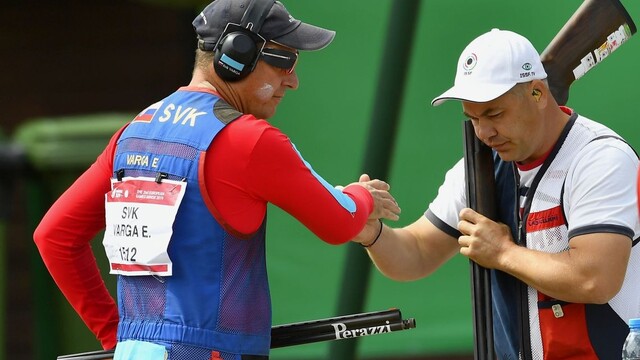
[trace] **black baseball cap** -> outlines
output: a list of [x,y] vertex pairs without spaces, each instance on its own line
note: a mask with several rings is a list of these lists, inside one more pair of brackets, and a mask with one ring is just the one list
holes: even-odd
[[[335,36],[335,31],[329,30],[305,23],[292,17],[280,1],[275,1],[258,33],[267,41],[272,41],[297,50],[319,50],[329,45]],[[214,0],[195,18],[192,24],[199,40],[205,43],[207,48],[212,50],[228,23],[240,24],[243,16],[251,0]],[[274,1],[272,0],[253,0],[257,1]]]

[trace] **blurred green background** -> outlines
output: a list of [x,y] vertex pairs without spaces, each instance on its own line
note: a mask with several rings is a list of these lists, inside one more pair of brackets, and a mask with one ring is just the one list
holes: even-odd
[[[56,289],[40,262],[30,235],[46,208],[96,156],[115,128],[129,120],[131,115],[189,81],[195,43],[190,22],[205,3],[198,1],[93,1],[66,1],[48,5],[35,1],[9,1],[0,6],[0,41],[5,44],[0,69],[3,143],[24,147],[25,158],[14,156],[29,169],[17,172],[18,165],[8,164],[15,180],[2,204],[12,212],[0,220],[2,266],[0,274],[4,329],[0,355],[8,359],[51,359],[51,355],[96,350],[100,347]],[[395,226],[407,225],[421,216],[436,193],[447,169],[462,156],[462,112],[459,103],[451,102],[432,108],[429,101],[452,85],[458,56],[469,41],[494,27],[515,31],[529,38],[540,53],[579,6],[582,1],[446,0],[421,0],[410,57],[406,57],[407,74],[387,181],[404,212]],[[299,19],[338,31],[334,42],[323,51],[302,53],[297,68],[301,88],[288,94],[272,121],[290,137],[307,161],[330,183],[341,186],[357,180],[362,170],[380,73],[396,69],[382,69],[382,57],[389,55],[384,43],[389,35],[401,42],[406,33],[388,34],[389,16],[395,0],[334,0],[318,1],[284,0],[289,11]],[[418,323],[416,329],[360,339],[356,358],[418,359],[452,355],[468,356],[473,351],[468,260],[459,256],[428,278],[408,283],[393,282],[372,269],[369,289],[363,295],[365,312],[397,307]],[[336,316],[339,297],[349,246],[327,246],[285,212],[272,206],[269,215],[267,252],[274,311],[274,325]],[[581,114],[610,126],[638,149],[640,145],[640,126],[634,115],[638,96],[633,89],[639,78],[640,41],[637,35],[571,87],[568,105]],[[329,342],[273,350],[271,359],[331,359]],[[640,1],[622,0],[634,20],[640,19]],[[96,257],[107,267],[99,240],[94,242]],[[96,124],[92,133],[81,124]],[[106,275],[108,284],[113,288],[113,278]]]

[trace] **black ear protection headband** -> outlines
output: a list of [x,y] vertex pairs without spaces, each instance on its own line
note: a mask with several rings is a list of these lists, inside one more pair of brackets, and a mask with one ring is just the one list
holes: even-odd
[[241,80],[253,71],[264,47],[266,40],[258,34],[267,16],[275,1],[273,0],[251,0],[241,20],[241,24],[228,23],[224,31],[219,38],[214,49],[214,61],[213,65],[216,72],[223,80],[231,82]]

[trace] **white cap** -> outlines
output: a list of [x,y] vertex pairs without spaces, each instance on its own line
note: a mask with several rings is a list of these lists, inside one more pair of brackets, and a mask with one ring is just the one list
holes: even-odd
[[474,102],[487,102],[493,100],[502,95],[518,83],[523,83],[538,79],[545,79],[547,75],[542,64],[538,53],[529,40],[514,32],[496,29],[492,30],[474,39],[464,50],[459,58],[454,86],[433,100],[431,104],[436,106],[450,99]]

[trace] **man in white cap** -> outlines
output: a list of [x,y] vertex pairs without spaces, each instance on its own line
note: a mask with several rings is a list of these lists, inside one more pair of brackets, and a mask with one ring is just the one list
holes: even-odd
[[[265,255],[266,210],[269,202],[293,215],[327,244],[344,244],[361,232],[369,218],[397,219],[399,210],[384,181],[374,180],[337,189],[314,172],[285,134],[268,122],[287,91],[297,89],[299,82],[295,69],[299,50],[321,50],[333,40],[335,32],[304,23],[292,17],[282,3],[272,0],[214,0],[193,21],[198,46],[191,83],[148,107],[113,136],[109,144],[93,165],[52,205],[33,235],[46,265],[62,292],[106,349],[115,348],[114,360],[253,360],[269,358],[271,328],[271,306]],[[110,272],[118,275],[118,306],[104,287],[89,241],[103,228],[105,232],[103,243],[110,263]]]
[[[437,196],[418,220],[402,229],[384,226],[376,244],[367,248],[369,255],[381,272],[392,279],[407,281],[427,276],[458,253],[491,270],[495,350],[498,359],[620,359],[623,342],[628,332],[627,320],[640,317],[640,248],[637,244],[640,233],[634,179],[639,161],[633,150],[613,131],[556,103],[545,80],[546,74],[537,51],[527,39],[513,32],[495,29],[474,39],[464,50],[459,58],[454,86],[433,100],[433,106],[448,100],[460,100],[464,113],[471,121],[478,138],[494,150],[499,220],[495,222],[467,207],[464,165],[462,159],[447,174]],[[353,241],[366,242],[379,231],[373,220],[362,238]]]

